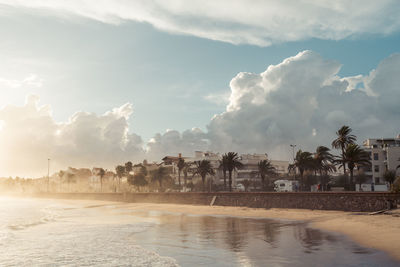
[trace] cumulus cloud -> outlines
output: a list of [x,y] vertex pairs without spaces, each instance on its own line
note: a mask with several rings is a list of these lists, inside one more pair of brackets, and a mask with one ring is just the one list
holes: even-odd
[[28,76],[20,80],[13,79],[9,79],[2,77],[0,77],[0,89],[15,89],[23,87],[27,87],[34,88],[42,87],[43,83],[43,79],[39,77],[35,74],[29,74]]
[[39,106],[39,96],[29,96],[24,106],[7,106],[0,110],[0,121],[4,122],[0,135],[0,167],[2,174],[15,173],[20,175],[37,176],[45,174],[47,170],[47,158],[51,158],[52,170],[64,168],[70,165],[80,167],[94,166],[96,165],[111,168],[116,164],[129,160],[143,159],[142,139],[138,136],[128,132],[129,126],[127,121],[132,111],[132,104],[126,104],[101,115],[85,112],[76,112],[67,122],[55,123],[49,106]]
[[196,128],[184,131],[168,130],[162,134],[156,134],[146,145],[139,136],[129,131],[128,120],[133,111],[132,104],[126,104],[100,115],[86,112],[78,112],[71,116],[67,122],[55,122],[52,116],[50,106],[38,106],[39,97],[29,96],[24,106],[7,106],[0,110],[0,170],[5,173],[17,173],[21,175],[23,170],[43,174],[47,171],[46,158],[51,157],[55,169],[67,166],[102,166],[111,168],[117,164],[128,160],[139,161],[146,159],[159,161],[164,155],[192,155],[195,150],[208,150],[218,152],[236,151],[242,153],[268,153],[273,159],[289,159],[291,152],[289,144],[296,144],[297,148],[312,151],[319,145],[329,146],[338,128],[344,124],[352,127],[360,142],[369,137],[392,137],[400,133],[400,111],[399,107],[400,91],[400,54],[395,54],[385,59],[367,75],[363,76],[342,77],[338,75],[342,64],[333,60],[329,60],[312,51],[304,51],[275,65],[270,65],[263,73],[239,73],[231,80],[229,101],[224,112],[215,115],[207,126],[206,132]]
[[231,92],[230,101],[225,112],[214,117],[208,126],[208,135],[212,148],[219,151],[261,152],[265,151],[276,157],[288,157],[289,144],[294,143],[304,149],[313,150],[318,144],[329,145],[337,129],[342,125],[350,125],[356,132],[360,140],[370,137],[393,136],[400,132],[400,111],[399,106],[400,92],[399,85],[400,54],[395,54],[382,61],[376,69],[366,76],[342,77],[337,76],[341,66],[337,61],[323,59],[318,53],[310,51],[304,51],[293,57],[286,59],[281,64],[269,66],[265,72],[259,74],[251,73],[240,73],[230,82]]
[[205,151],[209,149],[209,142],[206,134],[201,129],[197,128],[192,128],[194,129],[187,130],[181,133],[177,131],[173,130],[168,130],[163,134],[157,134],[148,142],[147,147],[147,156],[151,159],[159,160],[162,157],[166,155],[178,155],[178,153],[182,153],[184,155],[193,155],[194,151],[198,150]]
[[233,1],[225,0],[213,1],[193,0],[189,1],[177,0],[147,1],[143,0],[133,1],[116,0],[112,1],[86,0],[61,0],[57,1],[45,0],[0,0],[0,3],[17,7],[25,7],[46,10],[55,14],[63,14],[59,11],[100,21],[106,23],[120,23],[124,21],[133,21],[146,22],[163,31],[180,34],[187,34],[209,39],[238,44],[243,43],[267,46],[273,43],[302,40],[312,38],[336,40],[364,34],[390,34],[399,30],[400,26],[400,6],[397,0],[354,0],[350,2],[345,0],[330,1],[326,0],[315,1],[305,0],[296,0],[282,1],[278,0],[258,1],[249,1],[243,0]]

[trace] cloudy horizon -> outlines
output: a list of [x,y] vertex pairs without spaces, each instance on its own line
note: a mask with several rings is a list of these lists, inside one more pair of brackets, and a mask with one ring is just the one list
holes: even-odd
[[290,5],[271,0],[266,7],[263,1],[257,1],[244,11],[247,1],[238,1],[226,12],[227,1],[218,1],[204,5],[197,1],[189,3],[178,1],[131,2],[121,1],[0,1],[1,42],[0,89],[0,176],[44,176],[47,172],[47,158],[51,158],[52,172],[69,167],[86,167],[101,166],[109,169],[126,161],[138,162],[143,160],[158,161],[166,154],[192,156],[195,150],[220,152],[267,153],[273,159],[288,160],[291,156],[290,144],[296,144],[299,149],[313,151],[319,145],[330,146],[336,130],[343,125],[350,125],[360,142],[369,137],[394,137],[400,134],[400,113],[398,101],[400,97],[400,56],[398,48],[400,37],[400,20],[397,15],[400,7],[395,1],[355,1],[349,6],[343,1],[331,2],[293,1]]

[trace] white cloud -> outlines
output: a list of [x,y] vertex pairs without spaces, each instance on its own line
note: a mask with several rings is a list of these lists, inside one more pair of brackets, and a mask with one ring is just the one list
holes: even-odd
[[193,0],[189,1],[179,0],[166,0],[148,1],[142,0],[132,1],[116,0],[112,1],[100,0],[0,0],[0,3],[18,7],[35,8],[48,11],[54,14],[63,14],[58,11],[85,17],[103,22],[116,24],[129,20],[149,23],[160,30],[180,34],[187,34],[209,39],[233,43],[235,44],[244,43],[266,46],[275,43],[302,40],[313,38],[337,40],[364,34],[380,34],[387,35],[400,30],[400,3],[396,0],[354,0],[350,2],[345,0],[330,1],[326,0],[313,1],[309,0],[294,0],[282,1],[278,0],[258,1],[249,1],[243,0],[233,1],[223,0],[215,1]]
[[127,104],[99,116],[93,113],[83,112],[78,112],[71,116],[68,122],[56,123],[53,118],[49,106],[38,106],[39,98],[35,96],[28,96],[25,106],[7,106],[0,110],[0,119],[3,123],[3,128],[0,132],[0,163],[1,175],[8,174],[14,174],[34,176],[45,175],[47,168],[47,158],[51,158],[52,170],[73,166],[87,167],[96,165],[111,168],[116,164],[130,160],[141,160],[143,156],[142,141],[138,135],[128,133],[129,126],[127,120],[132,112],[132,106]]
[[3,78],[4,77],[0,77],[0,89],[15,89],[23,87],[36,88],[42,87],[43,83],[43,79],[39,77],[35,74],[29,74],[28,76],[20,80]]
[[227,90],[227,92],[217,93],[212,93],[205,96],[204,99],[211,103],[213,103],[220,106],[224,106],[229,103],[229,100],[230,94]]
[[342,125],[346,124],[351,126],[359,137],[360,142],[366,137],[393,136],[400,132],[400,112],[399,108],[400,91],[399,85],[400,54],[393,55],[381,62],[378,67],[367,76],[341,77],[337,75],[341,66],[337,61],[323,59],[320,55],[311,51],[304,51],[293,57],[287,59],[277,65],[270,65],[265,72],[259,74],[251,73],[240,73],[230,82],[231,90],[230,102],[225,112],[214,117],[208,126],[208,134],[212,148],[219,151],[260,152],[268,152],[271,156],[287,158],[289,151],[288,145],[292,142],[305,149],[313,150],[317,145],[322,144],[329,146],[336,130]]
[[197,128],[193,128],[182,133],[174,130],[169,130],[162,134],[157,134],[148,142],[147,147],[148,151],[146,156],[151,159],[156,160],[160,160],[163,156],[168,155],[178,155],[178,153],[182,153],[184,155],[191,155],[197,150],[204,151],[209,149],[209,141],[207,140],[207,136],[201,129]]

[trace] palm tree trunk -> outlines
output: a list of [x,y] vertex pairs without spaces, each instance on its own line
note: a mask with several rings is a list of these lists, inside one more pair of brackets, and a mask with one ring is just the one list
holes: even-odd
[[300,180],[301,186],[300,187],[300,191],[303,191],[304,187],[303,175],[304,171],[305,170],[300,170]]
[[263,192],[265,188],[265,175],[261,175],[262,188]]
[[102,177],[100,177],[101,191],[99,192],[102,192]]
[[226,186],[226,171],[223,171],[224,183],[224,188],[225,192],[227,187]]
[[323,176],[323,172],[321,169],[319,175],[320,173],[320,181],[321,187],[321,191],[324,191],[325,186],[324,183]]
[[229,176],[229,191],[232,192],[232,171],[230,171],[228,172]]
[[353,190],[353,169],[351,168],[349,168],[350,176],[350,182],[351,190]]
[[[346,173],[346,165],[344,159],[342,162],[342,164],[344,172],[345,175]],[[342,149],[342,158],[343,160],[344,158],[345,151],[343,146]]]
[[181,186],[181,172],[182,171],[178,170],[178,177],[179,189]]
[[202,191],[205,192],[205,176],[201,176],[202,178]]

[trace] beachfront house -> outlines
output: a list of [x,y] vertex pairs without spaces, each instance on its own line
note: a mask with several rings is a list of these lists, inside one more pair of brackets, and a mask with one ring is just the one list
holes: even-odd
[[[363,191],[371,191],[372,189],[375,191],[388,191],[388,183],[384,179],[384,175],[385,171],[390,170],[395,170],[397,175],[400,175],[400,168],[396,167],[400,165],[400,134],[396,138],[372,138],[366,139],[363,143],[363,148],[370,154],[371,164],[368,166],[361,169],[367,177],[361,187]],[[359,185],[356,186],[357,191],[359,191]]]

